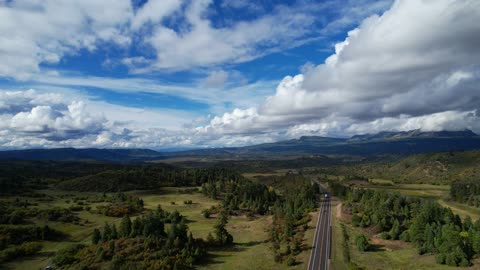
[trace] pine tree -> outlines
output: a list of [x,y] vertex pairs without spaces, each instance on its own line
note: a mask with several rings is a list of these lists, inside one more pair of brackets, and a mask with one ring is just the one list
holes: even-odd
[[118,233],[116,227],[116,226],[114,223],[112,226],[111,237],[111,239],[118,239]]
[[130,236],[132,229],[132,223],[129,217],[127,216],[125,216],[122,220],[120,226],[120,236],[125,238]]
[[222,210],[219,215],[219,217],[218,221],[215,225],[214,228],[214,232],[216,237],[216,241],[221,245],[228,245],[233,243],[233,238],[231,234],[226,230],[226,225],[228,222],[228,216],[225,210]]
[[92,244],[96,244],[100,241],[102,237],[101,236],[100,230],[99,230],[96,228],[95,228],[92,235]]
[[107,223],[105,223],[103,231],[103,235],[102,239],[103,241],[107,241],[111,239],[112,239],[112,230],[109,224]]
[[395,220],[389,234],[390,234],[390,238],[394,240],[398,240],[398,237],[400,233],[400,225],[398,220],[396,218]]

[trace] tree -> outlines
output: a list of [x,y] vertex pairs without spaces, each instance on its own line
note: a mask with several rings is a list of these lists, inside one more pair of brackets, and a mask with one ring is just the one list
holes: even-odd
[[135,218],[132,224],[131,228],[131,232],[130,237],[136,237],[142,235],[143,232],[142,223],[141,219],[138,217],[136,218]]
[[400,225],[398,220],[396,218],[393,224],[392,228],[389,233],[390,234],[390,238],[394,240],[397,240],[400,233]]
[[95,228],[92,235],[92,244],[97,244],[101,239],[101,234],[99,229]]
[[120,227],[120,236],[125,237],[129,237],[131,233],[132,223],[129,217],[128,216],[124,216],[121,222]]
[[214,227],[214,231],[217,243],[221,245],[229,245],[233,243],[233,238],[231,234],[226,230],[226,225],[228,222],[228,216],[225,210],[222,210],[219,214],[219,218],[217,223],[216,223]]
[[103,241],[107,241],[111,239],[112,239],[112,230],[109,224],[106,222],[104,226],[103,233],[102,241],[103,239]]
[[363,234],[356,236],[355,242],[359,251],[366,251],[370,248],[370,244],[369,244],[367,236]]
[[111,237],[111,239],[118,239],[118,233],[116,227],[116,226],[114,223],[112,226]]

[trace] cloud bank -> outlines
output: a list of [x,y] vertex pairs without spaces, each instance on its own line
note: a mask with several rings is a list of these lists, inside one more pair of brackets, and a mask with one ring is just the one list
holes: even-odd
[[469,128],[479,132],[477,111],[480,107],[480,24],[476,23],[480,15],[480,1],[459,1],[412,1],[395,1],[391,9],[380,16],[375,15],[366,19],[355,29],[351,30],[345,40],[335,45],[335,53],[327,58],[323,64],[305,67],[303,74],[285,77],[278,86],[275,94],[267,98],[261,106],[236,110],[216,117],[202,129],[225,134],[266,133],[282,130],[293,136],[305,134],[315,134],[341,136],[385,130],[421,129],[426,130],[457,129]]

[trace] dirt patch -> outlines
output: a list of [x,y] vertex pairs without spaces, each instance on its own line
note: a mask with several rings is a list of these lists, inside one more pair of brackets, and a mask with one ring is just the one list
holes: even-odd
[[402,241],[396,240],[385,240],[380,238],[380,234],[379,234],[371,236],[371,240],[372,244],[381,247],[383,250],[388,251],[399,250],[409,248],[411,244]]
[[339,203],[336,207],[336,217],[338,220],[342,220],[342,203]]

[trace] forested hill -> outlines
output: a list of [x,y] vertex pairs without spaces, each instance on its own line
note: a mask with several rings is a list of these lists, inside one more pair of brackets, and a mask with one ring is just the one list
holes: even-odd
[[350,138],[335,138],[312,136],[304,136],[297,139],[242,147],[222,148],[214,148],[174,152],[161,152],[145,149],[76,149],[72,148],[50,149],[39,149],[4,151],[0,151],[0,160],[42,160],[65,161],[97,161],[120,162],[139,162],[181,157],[236,158],[264,157],[266,158],[296,155],[342,155],[365,156],[392,155],[408,155],[431,152],[474,150],[480,149],[480,137],[469,130],[457,131],[424,132],[417,130],[403,132],[382,132],[375,134],[357,135]]
[[376,178],[389,179],[398,182],[423,183],[450,183],[456,180],[476,180],[480,179],[480,150],[474,150],[472,151],[442,152],[418,154],[395,160],[381,160],[357,164],[347,164],[330,167],[330,169],[341,175],[355,175],[370,178]]
[[233,148],[208,149],[179,152],[169,154],[175,156],[194,156],[227,157],[236,156],[240,157],[259,156],[271,157],[273,155],[277,156],[296,155],[346,155],[365,156],[388,155],[407,155],[432,152],[472,150],[480,149],[480,136],[469,130],[461,131],[422,132],[418,130],[403,132],[382,132],[375,134],[357,135],[348,139],[344,138],[333,138],[314,136],[304,136],[298,139],[263,144],[243,147]]
[[161,158],[162,154],[156,151],[145,149],[104,149],[88,148],[84,149],[66,148],[59,148],[55,149],[34,149],[22,150],[0,151],[0,160],[39,160],[62,161],[94,161],[117,162],[138,162]]

